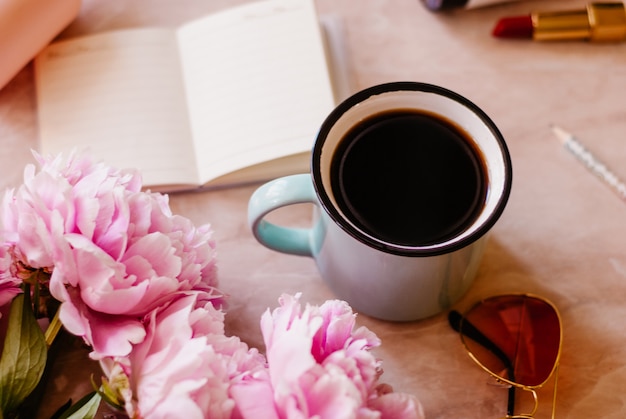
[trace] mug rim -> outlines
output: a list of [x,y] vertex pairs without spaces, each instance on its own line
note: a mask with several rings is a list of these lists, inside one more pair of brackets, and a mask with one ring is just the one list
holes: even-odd
[[[484,236],[493,226],[503,213],[510,195],[512,182],[512,164],[510,154],[503,136],[493,121],[481,108],[465,97],[444,87],[427,83],[411,81],[400,81],[380,84],[362,90],[349,97],[339,104],[325,119],[320,128],[311,155],[311,172],[313,187],[323,209],[337,225],[352,237],[366,245],[384,252],[404,256],[432,256],[449,253],[467,246]],[[375,239],[363,233],[346,220],[335,206],[323,186],[320,164],[323,145],[336,122],[349,110],[370,97],[395,91],[417,91],[427,93],[431,93],[445,97],[459,103],[474,113],[489,130],[500,149],[502,157],[505,177],[501,194],[493,210],[479,227],[473,232],[460,240],[443,243],[439,246],[412,246],[400,245]]]

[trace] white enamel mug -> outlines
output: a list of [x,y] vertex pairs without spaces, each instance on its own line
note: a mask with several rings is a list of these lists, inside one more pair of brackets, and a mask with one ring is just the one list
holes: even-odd
[[[338,106],[327,118],[322,125],[313,148],[310,174],[293,175],[273,180],[258,188],[249,200],[248,221],[254,235],[261,244],[280,252],[314,258],[321,276],[338,298],[345,300],[358,312],[384,320],[409,321],[429,317],[447,309],[465,293],[473,281],[482,257],[486,234],[504,211],[510,192],[512,179],[511,159],[504,138],[490,118],[468,99],[442,87],[416,82],[394,82],[371,87],[352,96]],[[347,134],[373,115],[387,115],[396,111],[430,115],[455,127],[480,159],[482,195],[476,210],[453,233],[422,243],[408,239],[394,240],[363,225],[353,213],[350,206],[342,205],[336,173],[332,167],[346,149]],[[264,217],[278,208],[300,203],[312,203],[314,208],[311,228],[296,228],[273,224]],[[406,185],[419,200],[421,179]],[[452,167],[440,167],[436,173],[447,173]],[[422,207],[433,204],[432,199],[419,203]],[[368,166],[370,172],[377,168]]]

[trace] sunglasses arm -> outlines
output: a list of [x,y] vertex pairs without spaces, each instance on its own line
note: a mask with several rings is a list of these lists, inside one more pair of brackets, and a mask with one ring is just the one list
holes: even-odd
[[[457,311],[454,310],[449,313],[448,319],[451,327],[463,336],[464,335],[478,343],[485,348],[492,352],[504,365],[509,375],[509,379],[514,382],[515,380],[513,366],[505,353],[470,322],[463,318],[463,316]],[[511,385],[508,391],[507,416],[508,418],[513,417],[515,408],[515,387]]]

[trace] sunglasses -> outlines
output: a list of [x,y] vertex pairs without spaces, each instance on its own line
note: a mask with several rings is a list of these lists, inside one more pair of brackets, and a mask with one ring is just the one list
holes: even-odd
[[[555,374],[552,404],[552,419],[555,414],[556,391],[562,336],[561,320],[557,309],[552,303],[542,298],[526,294],[489,297],[477,303],[464,314],[455,311],[449,312],[449,322],[453,329],[459,332],[462,341],[471,358],[499,382],[509,386],[507,412],[505,418],[533,418],[538,407],[537,389],[541,387]],[[515,413],[515,389],[522,389],[532,394],[534,406],[530,413]]]

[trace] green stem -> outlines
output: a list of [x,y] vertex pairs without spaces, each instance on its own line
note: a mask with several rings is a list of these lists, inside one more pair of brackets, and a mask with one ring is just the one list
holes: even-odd
[[59,315],[60,310],[57,310],[44,335],[46,344],[48,348],[51,346],[55,339],[61,329],[62,325]]

